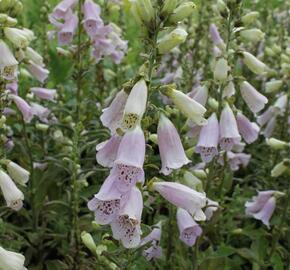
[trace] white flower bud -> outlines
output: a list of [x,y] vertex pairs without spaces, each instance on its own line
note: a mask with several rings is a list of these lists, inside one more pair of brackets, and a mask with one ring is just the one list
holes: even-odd
[[244,40],[252,42],[256,42],[255,43],[260,41],[264,38],[265,34],[259,29],[255,28],[251,29],[243,30],[240,32],[240,35]]
[[222,82],[226,81],[228,76],[228,72],[230,69],[229,65],[228,67],[228,61],[223,58],[222,58],[218,60],[217,61],[214,68],[214,78],[216,81],[220,81]]
[[254,56],[251,54],[247,52],[244,52],[242,53],[244,57],[243,59],[245,64],[250,70],[256,74],[260,75],[264,73],[266,70],[267,66],[262,62]]
[[26,170],[17,164],[11,161],[7,163],[7,170],[12,179],[16,182],[23,186],[26,186],[26,184],[29,180],[30,174],[30,172]]
[[265,92],[267,93],[271,93],[276,92],[282,87],[283,83],[283,81],[281,80],[274,80],[267,82],[265,85]]

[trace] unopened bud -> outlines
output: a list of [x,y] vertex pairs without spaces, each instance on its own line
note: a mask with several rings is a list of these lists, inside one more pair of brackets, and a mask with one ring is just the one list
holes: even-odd
[[193,12],[196,7],[194,3],[190,2],[186,2],[179,5],[173,12],[171,16],[170,14],[169,21],[172,23],[176,23],[181,21],[190,16]]
[[286,148],[290,146],[289,145],[287,142],[273,138],[268,138],[270,139],[266,139],[266,142],[272,149],[277,150],[281,150]]
[[96,253],[97,249],[97,247],[94,241],[92,236],[90,236],[92,235],[84,231],[81,233],[81,237],[82,241],[87,248],[94,254]]

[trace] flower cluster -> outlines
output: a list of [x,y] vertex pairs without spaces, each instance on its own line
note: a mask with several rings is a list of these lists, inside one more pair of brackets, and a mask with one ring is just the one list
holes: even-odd
[[[121,29],[113,23],[110,23],[106,25],[101,17],[101,7],[92,1],[94,0],[85,0],[79,12],[83,11],[83,14],[79,14],[73,9],[80,4],[78,0],[63,0],[57,5],[49,16],[49,20],[56,28],[56,30],[49,32],[49,36],[51,37],[57,34],[59,45],[67,45],[71,44],[80,22],[83,26],[83,27],[90,39],[90,45],[92,45],[92,54],[96,61],[98,62],[105,57],[110,57],[114,63],[119,64],[123,58],[127,50],[127,42],[121,39]],[[82,22],[78,21],[83,18]]]

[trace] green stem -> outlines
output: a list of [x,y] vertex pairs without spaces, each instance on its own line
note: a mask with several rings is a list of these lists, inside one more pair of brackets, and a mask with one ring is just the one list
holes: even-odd
[[32,147],[29,140],[25,122],[22,116],[21,119],[23,131],[24,138],[27,151],[29,157],[30,175],[29,187],[31,196],[30,200],[31,204],[32,212],[33,228],[36,229],[37,229],[38,225],[38,217],[36,209],[35,200],[35,194],[36,192],[34,184],[34,173],[33,160]]

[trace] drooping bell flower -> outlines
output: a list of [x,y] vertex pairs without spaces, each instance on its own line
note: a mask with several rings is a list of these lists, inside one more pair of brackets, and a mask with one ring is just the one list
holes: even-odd
[[221,49],[225,48],[225,44],[222,38],[221,37],[219,32],[215,24],[213,22],[210,26],[210,35],[213,43],[220,49]]
[[278,91],[282,86],[283,85],[283,81],[281,80],[272,80],[265,83],[265,92],[268,93],[274,93]]
[[39,98],[45,100],[47,100],[54,101],[54,100],[56,96],[56,91],[55,89],[51,89],[36,87],[34,87],[29,90]]
[[155,241],[159,242],[161,237],[161,228],[154,228],[148,235],[141,240],[140,245],[141,246],[143,246],[150,242]]
[[208,120],[207,124],[203,126],[202,127],[199,135],[199,139],[195,149],[195,152],[200,154],[203,161],[207,163],[211,161],[213,157],[217,155],[218,153],[218,149],[217,149],[219,138],[219,125],[218,120],[215,113],[213,113]]
[[178,208],[176,217],[179,231],[180,234],[179,239],[188,246],[192,246],[195,244],[197,237],[201,235],[202,234],[202,230],[200,226],[196,223],[190,214],[185,210],[181,208]]
[[[239,170],[240,166],[244,167],[244,168],[249,164],[251,157],[251,155],[243,153],[235,153],[231,151],[228,151],[226,155],[227,160],[231,170],[234,171],[235,171]],[[222,165],[224,165],[224,157],[222,156],[219,157],[218,162]]]
[[263,134],[265,138],[270,138],[273,133],[274,130],[276,125],[277,119],[276,117],[272,117],[267,124],[265,128],[261,133],[262,134]]
[[69,18],[66,18],[65,22],[58,33],[58,41],[59,45],[67,45],[71,43],[76,30],[78,25],[78,18],[76,14],[69,14],[71,15],[67,17]]
[[100,7],[91,0],[86,0],[83,5],[84,17],[84,22],[83,20],[84,27],[87,33],[90,37],[92,37],[97,34],[97,28],[104,25],[103,21],[100,17],[100,11],[101,13]]
[[277,100],[275,102],[273,106],[273,108],[277,114],[282,115],[283,115],[287,107],[288,99],[287,93],[283,95],[279,96]]
[[204,212],[206,216],[206,220],[210,220],[212,217],[214,212],[218,210],[219,206],[219,203],[208,198],[207,199],[207,203],[206,208]]
[[206,110],[203,106],[182,92],[174,89],[171,89],[165,94],[168,95],[179,110],[191,120],[196,124],[200,125],[204,125],[207,121],[204,117]]
[[242,113],[238,112],[236,118],[239,132],[244,140],[249,144],[250,144],[257,140],[259,133],[260,129],[258,125],[256,123],[252,122],[245,116]]
[[28,37],[26,32],[21,29],[9,27],[5,27],[4,30],[5,37],[15,46],[18,48],[22,49],[26,48],[29,44],[29,37]]
[[238,129],[235,117],[229,105],[227,104],[226,104],[222,111],[220,119],[219,127],[220,137],[220,145],[223,150],[230,151],[235,144],[239,143],[241,139]]
[[222,58],[221,58],[217,60],[214,67],[214,79],[215,81],[224,82],[226,81],[228,77],[228,73],[230,69],[230,68],[226,59]]
[[117,135],[112,135],[112,137],[108,140],[105,141],[101,143],[96,146],[96,152],[97,150],[96,158],[97,162],[104,167],[113,167],[114,162],[116,158],[118,150],[122,137],[121,137]]
[[99,224],[103,225],[108,224],[114,220],[117,216],[122,206],[126,200],[126,196],[120,193],[114,185],[115,181],[115,175],[110,174],[106,179],[102,185],[98,193],[94,195],[94,198],[89,201],[88,206],[89,210],[94,212],[95,216],[95,221]]
[[266,111],[265,111],[260,115],[257,117],[257,122],[261,127],[263,126],[270,121],[270,119],[274,117],[275,115],[275,111],[273,107],[274,106],[269,106],[271,107],[268,107]]
[[11,92],[12,94],[17,95],[18,95],[18,83],[15,81],[14,81],[10,83],[7,83],[5,88]]
[[33,115],[31,107],[25,100],[18,96],[14,95],[10,95],[11,98],[21,113],[25,122],[27,122],[27,123],[31,121],[33,117]]
[[[236,92],[234,83],[232,82],[234,81],[230,81],[225,87],[223,91],[222,96],[224,98],[233,96],[235,93]],[[229,77],[230,79],[230,76]]]
[[40,66],[36,64],[31,61],[30,61],[27,67],[28,70],[39,82],[44,83],[44,82],[47,78],[49,74],[49,71],[41,66]]
[[44,66],[43,58],[40,54],[30,47],[27,47],[25,51],[26,58],[29,60],[30,60],[36,64],[42,66]]
[[54,9],[52,15],[57,19],[64,19],[69,11],[70,11],[70,9],[74,7],[74,5],[80,0],[62,0]]
[[7,250],[0,246],[0,264],[2,269],[9,270],[25,270],[26,268],[24,267],[25,259],[25,258],[22,254],[10,251]]
[[163,197],[168,201],[176,206],[184,209],[188,211],[194,218],[194,219],[198,221],[207,219],[206,217],[202,210],[202,209],[206,204],[206,198],[205,193],[198,192],[182,184],[173,182],[154,182],[153,185],[153,189],[159,193]]
[[208,94],[208,88],[205,86],[199,85],[199,86],[194,88],[188,95],[193,99],[203,106],[205,106],[206,102],[207,102]]
[[102,114],[100,117],[100,119],[102,123],[105,127],[109,128],[112,134],[116,133],[116,129],[120,127],[126,102],[128,97],[127,93],[123,90],[119,91],[115,97],[112,102],[107,108],[103,109]]
[[0,187],[1,189],[6,202],[7,206],[16,211],[18,211],[22,208],[23,204],[24,197],[23,193],[19,190],[11,178],[2,170],[0,170]]
[[114,163],[113,173],[117,175],[116,186],[121,192],[128,192],[136,183],[138,181],[142,183],[144,182],[144,175],[143,166],[145,155],[145,140],[143,132],[140,126],[136,126],[135,129],[128,131],[123,137],[119,146],[116,159]]
[[178,133],[176,129],[170,120],[163,114],[161,114],[159,121],[157,130],[159,151],[162,165],[161,172],[165,175],[169,175],[173,169],[178,169],[190,162],[191,161],[187,158],[183,148],[181,140]]
[[268,99],[257,91],[253,86],[246,81],[243,81],[240,86],[241,95],[249,108],[253,113],[256,113],[260,111],[264,108],[268,101]]
[[251,54],[247,52],[243,52],[243,60],[245,64],[250,70],[256,74],[260,75],[264,73],[266,70],[267,66],[262,62],[254,56]]
[[143,200],[142,195],[140,191],[137,187],[133,187],[130,192],[128,199],[124,206],[120,211],[118,217],[111,222],[111,228],[113,233],[113,237],[117,240],[121,240],[122,243],[125,248],[133,248],[137,247],[140,243],[142,231],[141,230],[141,218],[143,207]]
[[283,195],[283,193],[277,191],[271,190],[267,190],[269,191],[262,191],[258,192],[258,195],[253,197],[252,201],[248,201],[245,203],[246,211],[245,209],[246,215],[247,215],[251,216],[258,220],[261,220],[265,226],[270,227],[269,222],[274,212],[276,205],[276,201],[275,194],[279,195]]
[[36,116],[44,123],[48,123],[48,118],[51,112],[49,109],[39,104],[35,103],[31,103],[31,110],[32,114]]
[[124,109],[124,113],[122,122],[122,126],[126,129],[131,129],[133,128],[140,123],[141,120],[146,109],[147,97],[147,87],[146,83],[144,79],[141,79],[141,80],[137,82],[131,90],[130,94],[129,95]]
[[4,79],[8,80],[12,80],[17,78],[17,70],[18,62],[15,58],[13,54],[7,45],[4,41],[0,39],[0,56],[1,54],[0,61],[0,74]]
[[144,250],[143,252],[143,256],[145,257],[147,261],[150,261],[154,259],[158,259],[162,257],[162,248],[158,245],[154,243],[149,247],[149,248]]
[[13,180],[23,186],[26,186],[26,184],[29,180],[30,174],[30,172],[26,170],[17,164],[11,161],[9,161],[7,165],[7,169],[8,173]]

